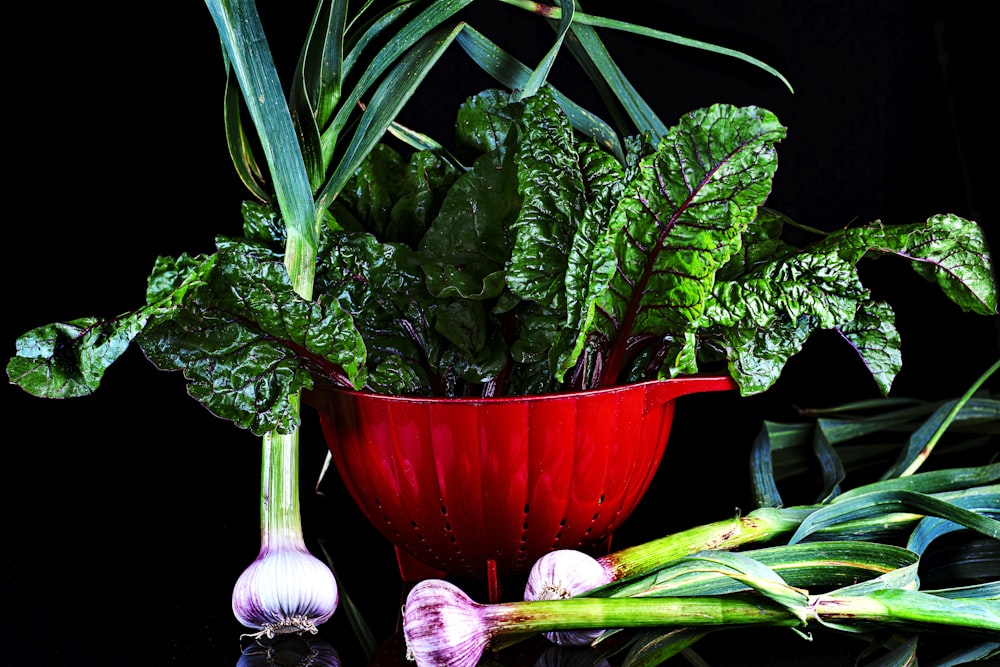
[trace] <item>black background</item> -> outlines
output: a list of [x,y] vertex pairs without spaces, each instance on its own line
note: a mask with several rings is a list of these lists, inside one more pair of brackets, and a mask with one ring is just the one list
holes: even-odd
[[[0,663],[15,665],[236,665],[243,644],[229,606],[232,584],[257,553],[260,444],[255,437],[213,417],[185,394],[181,377],[158,372],[134,349],[109,370],[96,395],[59,402],[32,398],[11,385],[4,388],[4,557],[0,588]],[[123,312],[142,303],[146,275],[158,255],[211,252],[215,233],[237,234],[242,190],[225,149],[222,120],[223,71],[215,26],[202,3],[172,3],[162,6],[77,3],[24,6],[21,22],[6,21],[7,74],[5,140],[6,183],[4,344],[12,355],[16,336],[48,321]],[[687,110],[718,102],[767,106],[789,129],[769,204],[806,224],[827,229],[878,219],[890,224],[915,222],[945,211],[980,221],[993,247],[1000,247],[996,205],[995,44],[988,41],[987,3],[820,1],[587,3],[584,9],[744,50],[778,68],[796,87],[792,95],[775,79],[735,60],[609,32],[605,40],[619,64],[668,125]],[[835,338],[817,334],[789,364],[781,381],[762,396],[708,394],[681,398],[668,452],[647,497],[614,539],[619,547],[748,509],[747,452],[762,419],[793,419],[795,406],[819,407],[878,394],[854,353]],[[931,399],[959,396],[999,355],[997,319],[965,314],[901,263],[887,258],[864,268],[865,283],[894,306],[903,340],[903,369],[891,394]],[[380,664],[404,664],[394,629],[403,593],[391,548],[360,516],[335,476],[324,481],[322,497],[311,492],[326,452],[313,415],[307,413],[302,445],[303,529],[316,554],[321,540],[384,649]],[[722,636],[697,645],[714,664],[779,664],[808,655],[815,664],[850,665],[863,643],[819,637],[812,643],[778,630]],[[458,103],[491,83],[454,47],[403,114],[403,122],[447,142]],[[518,10],[488,3],[468,16],[474,25],[529,63],[553,35],[549,27]],[[311,15],[311,3],[266,2],[258,3],[282,77],[290,74]],[[342,609],[320,632],[348,665],[366,664]],[[589,107],[600,108],[567,57],[553,74],[556,85]]]

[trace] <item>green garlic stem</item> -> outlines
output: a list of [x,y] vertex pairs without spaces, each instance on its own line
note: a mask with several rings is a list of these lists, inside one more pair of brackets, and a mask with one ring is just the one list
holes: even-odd
[[699,526],[631,547],[597,558],[598,562],[607,570],[612,581],[620,581],[658,568],[669,562],[702,550],[714,549],[718,550],[731,549],[748,543],[765,541],[794,531],[815,508],[789,509],[761,508],[747,515]]
[[667,598],[579,598],[502,603],[483,607],[484,619],[491,629],[490,634],[498,637],[512,633],[541,632],[555,630],[628,627],[633,628],[669,626],[707,626],[757,624],[797,626],[801,622],[776,604],[761,601],[751,602],[733,597],[713,597]]
[[757,594],[742,595],[642,598],[576,598],[483,604],[474,602],[460,587],[443,580],[427,579],[417,584],[409,593],[403,611],[403,630],[409,656],[421,667],[474,667],[486,649],[510,644],[509,639],[537,633],[603,628],[702,627],[766,626],[799,627],[814,622],[855,633],[869,626],[953,628],[985,633],[1000,633],[1000,602],[994,600],[945,598],[917,591],[898,589],[878,590],[863,596],[839,596],[832,594],[805,597],[780,603]]
[[[288,546],[304,546],[301,524],[301,513],[299,497],[299,478],[298,457],[299,436],[297,430],[289,434],[270,432],[263,437],[260,509],[261,531],[261,548],[265,549],[273,545]],[[292,400],[298,403],[300,398],[296,395]]]

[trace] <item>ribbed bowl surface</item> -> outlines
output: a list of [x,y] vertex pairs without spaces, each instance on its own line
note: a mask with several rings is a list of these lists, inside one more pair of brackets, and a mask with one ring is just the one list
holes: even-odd
[[683,394],[733,388],[729,377],[697,376],[583,392],[525,397],[478,399],[442,399],[399,397],[339,390],[324,392],[320,413],[323,431],[337,469],[350,494],[371,523],[400,550],[433,569],[453,576],[485,579],[492,559],[500,577],[526,573],[539,557],[556,548],[571,548],[592,551],[608,541],[615,529],[630,515],[648,488],[664,452],[674,412],[675,398]]

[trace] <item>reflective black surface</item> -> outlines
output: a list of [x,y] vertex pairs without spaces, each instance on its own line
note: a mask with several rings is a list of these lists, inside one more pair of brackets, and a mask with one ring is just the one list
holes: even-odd
[[[229,610],[232,584],[258,551],[259,441],[214,417],[185,395],[181,377],[156,371],[132,350],[109,373],[93,397],[63,401],[37,400],[8,385],[2,401],[8,427],[3,443],[4,561],[0,584],[0,665],[237,665],[249,641]],[[4,344],[11,355],[16,335],[51,320],[120,313],[140,303],[145,275],[158,255],[211,251],[215,233],[237,233],[242,190],[225,150],[221,112],[223,77],[215,28],[203,3],[179,3],[164,7],[84,5],[24,9],[29,19],[7,28],[13,78],[8,89]],[[890,224],[913,222],[944,211],[980,220],[993,246],[1000,247],[992,161],[998,147],[986,78],[996,57],[986,36],[986,3],[831,2],[782,3],[641,2],[663,14],[663,28],[748,51],[784,72],[797,90],[792,96],[774,79],[728,60],[631,38],[607,38],[611,51],[668,123],[692,108],[720,101],[767,106],[789,127],[770,204],[806,224],[826,229],[879,218]],[[877,395],[874,386],[844,341],[820,334],[790,363],[783,380],[764,396],[704,395],[681,398],[666,457],[648,495],[612,545],[624,546],[749,508],[746,455],[762,419],[793,419],[795,406],[813,407]],[[335,649],[343,665],[403,665],[406,657],[396,630],[406,583],[400,580],[391,546],[365,522],[333,473],[312,493],[326,451],[314,415],[307,415],[302,437],[303,525],[311,549],[327,549],[350,597],[373,629],[379,652],[369,661],[341,609],[317,636]],[[958,396],[1000,353],[995,319],[966,315],[899,263],[884,259],[864,272],[876,296],[894,303],[905,363],[893,393],[931,399]],[[711,665],[852,664],[865,648],[859,640],[818,634],[811,643],[786,630],[732,631],[701,642],[696,649]],[[461,77],[479,77],[457,49],[428,80],[425,106],[407,108],[404,120],[434,136],[449,137],[454,110],[465,96],[489,85],[449,87]],[[312,8],[269,1],[259,5],[283,72],[292,69]],[[497,658],[501,664],[536,665],[548,646],[533,640]],[[518,21],[512,48],[550,35],[548,27]],[[647,20],[635,7],[590,3],[585,9],[626,19]],[[469,592],[485,601],[480,583],[471,582]],[[517,581],[503,589],[514,597]]]

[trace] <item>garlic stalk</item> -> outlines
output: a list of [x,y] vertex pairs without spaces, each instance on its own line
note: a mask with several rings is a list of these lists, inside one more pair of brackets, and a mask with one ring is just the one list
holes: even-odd
[[474,601],[457,586],[444,580],[428,579],[417,583],[407,596],[403,612],[403,631],[407,649],[407,658],[416,662],[417,667],[475,667],[491,642],[515,635],[527,635],[554,630],[574,630],[610,627],[654,627],[666,625],[741,623],[754,616],[773,625],[796,625],[799,621],[775,605],[739,602],[726,598],[581,598],[480,604]]
[[487,648],[502,639],[549,631],[612,628],[771,626],[797,628],[814,622],[845,632],[862,632],[874,625],[912,629],[926,627],[944,631],[961,629],[988,635],[1000,633],[1000,604],[994,600],[949,598],[919,591],[898,589],[875,590],[866,595],[809,594],[803,590],[790,588],[786,601],[778,602],[768,596],[717,595],[719,596],[590,598],[509,602],[489,604],[476,603],[456,585],[440,579],[427,579],[415,585],[408,595],[403,611],[403,629],[408,659],[416,662],[417,667],[476,667]]
[[309,552],[302,536],[298,482],[298,431],[288,435],[269,433],[264,436],[260,502],[261,544],[258,556],[240,576],[234,588],[232,599],[233,613],[242,625],[257,630],[256,636],[272,637],[279,634],[308,632],[317,633],[317,627],[332,616],[338,606],[339,592],[334,575],[328,566]]
[[[765,541],[783,534],[791,534],[812,510],[793,508],[780,509],[761,508],[746,515],[699,526],[596,558],[575,550],[559,549],[544,555],[535,562],[529,573],[523,597],[527,601],[571,598],[607,584],[649,572],[679,558],[704,550],[721,550],[732,549],[747,543]],[[555,644],[565,646],[577,646],[589,644],[601,633],[601,628],[586,631],[568,632],[549,632],[544,635]]]

